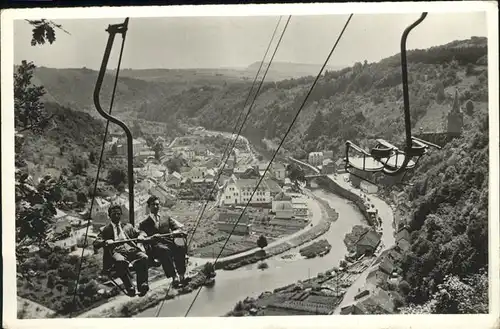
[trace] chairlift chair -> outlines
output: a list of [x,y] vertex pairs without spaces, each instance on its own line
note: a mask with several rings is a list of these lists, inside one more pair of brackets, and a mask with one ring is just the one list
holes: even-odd
[[[406,49],[406,42],[409,32],[424,20],[428,13],[422,13],[421,17],[403,31],[401,42],[401,53],[403,94],[404,100],[404,111],[406,135],[406,147],[402,150],[383,139],[377,139],[377,145],[368,152],[356,145],[351,141],[346,141],[345,168],[346,172],[361,179],[369,182],[375,184],[366,178],[359,175],[356,171],[368,173],[376,173],[380,172],[388,176],[398,176],[402,174],[401,181],[403,180],[408,170],[414,169],[420,158],[428,152],[430,146],[441,150],[441,147],[427,141],[412,136],[411,131],[411,122],[408,89]],[[349,152],[351,148],[362,155],[361,157],[350,157]]]
[[[95,107],[99,114],[109,121],[121,127],[125,132],[127,139],[128,181],[129,195],[129,214],[130,224],[135,225],[134,196],[133,160],[133,156],[132,133],[125,123],[117,118],[111,115],[111,109],[108,114],[104,111],[100,103],[100,94],[107,67],[116,34],[122,36],[122,44],[117,71],[118,73],[120,65],[124,43],[128,27],[129,17],[122,23],[109,25],[106,31],[109,34],[97,80],[95,86],[93,98]],[[126,291],[114,280],[117,278],[116,270],[112,264],[110,269],[101,273],[108,276],[113,283],[124,292]],[[149,268],[153,267],[157,267],[161,265],[159,261],[155,259],[148,252],[149,262]],[[182,244],[186,249],[186,266],[190,257],[187,256],[187,237],[183,236]],[[133,273],[134,269],[131,263],[129,267],[129,272]],[[112,105],[115,91],[113,89],[113,96],[111,103]],[[117,76],[115,82],[116,86]]]

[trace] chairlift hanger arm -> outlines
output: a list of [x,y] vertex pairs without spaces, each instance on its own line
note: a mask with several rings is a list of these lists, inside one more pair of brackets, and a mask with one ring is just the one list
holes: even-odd
[[132,225],[134,225],[134,190],[133,167],[133,154],[132,133],[125,123],[104,111],[100,103],[100,94],[109,59],[116,35],[121,33],[122,37],[122,42],[124,43],[128,27],[129,18],[126,18],[123,23],[117,24],[109,25],[107,31],[109,35],[100,69],[96,83],[93,96],[95,106],[100,115],[119,126],[125,131],[127,138],[128,171],[129,204],[129,220]]
[[398,168],[394,169],[384,168],[384,174],[391,176],[396,176],[403,172],[408,168],[406,168],[412,157],[409,153],[413,147],[413,141],[411,131],[411,120],[409,98],[408,82],[408,78],[406,46],[407,39],[410,32],[414,28],[422,22],[427,16],[427,12],[423,12],[419,19],[405,29],[402,36],[401,41],[401,59],[402,77],[404,108],[405,123],[406,139],[406,144],[403,163]]

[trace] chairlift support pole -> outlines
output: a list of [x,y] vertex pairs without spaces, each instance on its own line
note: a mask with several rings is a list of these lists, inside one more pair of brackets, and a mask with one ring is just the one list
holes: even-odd
[[[405,29],[401,39],[401,59],[402,79],[403,93],[404,109],[405,121],[406,141],[406,145],[404,153],[404,159],[402,164],[399,168],[392,170],[384,168],[384,173],[391,176],[396,176],[405,171],[408,164],[413,156],[412,152],[413,144],[411,129],[411,119],[409,99],[408,82],[407,57],[406,44],[409,33],[426,18],[428,12],[423,12],[419,19]],[[397,167],[397,160],[396,165]]]
[[122,23],[110,25],[106,30],[109,34],[109,35],[100,69],[96,83],[93,96],[94,100],[94,104],[99,114],[109,121],[113,122],[119,126],[125,131],[127,138],[128,181],[129,197],[129,220],[132,225],[135,225],[134,196],[133,158],[133,138],[130,130],[125,123],[104,111],[100,103],[100,94],[102,86],[114,41],[117,34],[121,34],[123,39],[125,39],[128,28],[129,17]]

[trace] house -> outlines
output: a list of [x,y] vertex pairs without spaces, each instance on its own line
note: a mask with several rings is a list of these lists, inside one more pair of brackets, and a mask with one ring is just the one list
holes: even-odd
[[382,255],[380,255],[374,263],[368,274],[366,281],[374,286],[378,286],[388,281],[393,273],[395,266],[393,260],[390,255],[391,254],[386,252]]
[[291,197],[282,192],[281,192],[273,199],[272,204],[272,210],[276,215],[275,217],[279,219],[290,219],[294,215],[294,211]]
[[323,160],[321,173],[324,174],[328,175],[329,174],[333,174],[335,171],[335,165],[333,161],[329,158]]
[[260,176],[259,170],[251,166],[240,166],[235,168],[234,167],[233,174],[234,176],[239,179],[244,179],[259,178]]
[[[241,211],[221,210],[218,215],[217,224],[217,228],[221,231],[229,233],[233,231],[233,234],[242,235],[249,235],[251,231],[251,226],[249,218],[245,212],[241,217]],[[235,226],[237,222],[237,226]]]
[[161,185],[156,185],[151,188],[150,187],[149,193],[158,197],[161,203],[165,206],[169,206],[175,204],[176,198],[173,194],[169,193],[166,188]]
[[160,136],[158,136],[155,140],[156,143],[160,143],[162,144],[166,143],[166,139],[164,137]]
[[134,154],[135,158],[136,158],[141,161],[143,161],[151,158],[154,159],[155,157],[155,152],[151,150],[142,150]]
[[308,163],[314,166],[321,165],[324,158],[323,152],[310,152],[308,156]]
[[[141,152],[146,150],[146,143],[144,139],[140,138],[141,139],[133,139],[132,143],[133,145],[133,150],[134,156],[136,156]],[[119,146],[121,146],[125,148],[126,151],[127,147],[126,140],[124,143]]]
[[410,241],[411,241],[410,235],[408,230],[406,226],[404,226],[397,232],[396,236],[395,241],[396,239],[396,244],[401,250],[406,251],[411,247]]
[[346,173],[345,166],[345,158],[340,158],[335,162],[336,172],[339,174]]
[[266,184],[270,194],[271,198],[273,198],[281,192],[282,192],[282,190],[278,183],[271,179],[265,179],[261,182],[265,184]]
[[273,163],[272,166],[272,172],[275,178],[280,181],[284,181],[286,177],[286,166],[281,163]]
[[373,194],[378,192],[378,187],[375,185],[368,182],[362,180],[360,183],[360,188],[364,193],[369,194]]
[[370,230],[361,235],[361,236],[355,244],[356,246],[356,256],[360,256],[364,254],[373,254],[379,245],[381,241],[381,235],[380,235],[376,232],[372,230]]
[[205,177],[205,173],[207,169],[206,167],[194,167],[189,171],[187,172],[182,176],[186,179],[191,179],[192,181],[196,181],[203,180]]
[[207,169],[205,173],[205,179],[209,179],[214,180],[216,179],[216,173],[214,169]]
[[269,170],[266,172],[267,166],[268,168],[268,163],[259,163],[259,164],[255,166],[255,168],[258,172],[259,173],[259,177],[264,175],[265,172],[266,174],[266,175],[270,175]]
[[375,266],[375,267],[369,270],[366,280],[366,284],[375,287],[382,287],[382,285],[388,281],[390,277],[390,275],[386,273],[379,268],[379,266]]
[[323,153],[323,157],[324,159],[328,159],[333,160],[333,151],[329,150],[323,150],[322,153]]
[[401,240],[399,239],[404,239],[408,241],[410,241],[410,234],[407,226],[403,226],[397,231],[396,236],[396,241]]
[[107,216],[107,210],[110,204],[108,201],[100,197],[96,197],[94,200],[94,204],[92,208],[92,212],[91,216],[92,218],[96,217],[99,213],[105,213]]
[[[137,195],[134,199],[134,221],[136,225],[146,218],[147,212],[148,210],[146,201],[150,196],[146,193]],[[128,196],[117,196],[111,201],[114,203],[120,205],[122,212],[121,222],[125,223],[130,223],[129,203]]]
[[189,148],[185,148],[181,153],[184,157],[185,159],[189,159],[190,160],[194,158],[196,154],[195,155],[195,151]]
[[166,186],[171,187],[177,188],[180,187],[181,183],[183,178],[181,174],[177,172],[173,172],[173,173],[167,176],[165,180],[165,182]]
[[292,202],[292,206],[295,218],[296,217],[307,217],[309,212],[309,209],[306,203],[301,202],[297,202],[293,201],[296,199],[293,199]]
[[[223,172],[228,175],[231,175],[235,166],[236,163],[234,159],[230,158],[228,158],[225,166]],[[222,169],[223,165],[223,163],[220,164],[220,169]]]
[[[224,191],[222,198],[224,204],[229,205],[246,204],[250,200],[250,205],[263,205],[270,204],[272,200],[271,193],[266,181],[262,182],[254,193],[255,188],[260,180],[258,179],[235,179],[232,177],[228,182]],[[251,200],[250,199],[253,193],[253,196]]]
[[399,252],[399,247],[395,246],[383,251],[379,256],[376,262],[375,263],[381,262],[385,259],[387,259],[393,263],[402,259],[403,255]]
[[390,314],[394,313],[394,304],[389,293],[379,288],[372,290],[368,290],[368,294],[363,294],[363,297],[361,297],[354,303],[341,308],[341,314]]

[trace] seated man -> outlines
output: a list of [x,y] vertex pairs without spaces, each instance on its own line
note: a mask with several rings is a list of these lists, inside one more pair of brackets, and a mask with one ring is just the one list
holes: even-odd
[[139,242],[145,242],[147,239],[144,233],[140,232],[128,223],[124,225],[120,222],[122,213],[120,205],[111,205],[108,210],[108,214],[111,220],[109,224],[103,227],[97,238],[94,242],[94,250],[96,251],[104,246],[103,265],[103,271],[109,271],[113,265],[117,273],[118,277],[122,280],[128,295],[132,297],[136,295],[136,291],[131,281],[131,275],[129,269],[129,263],[133,266],[136,271],[138,291],[140,296],[145,295],[149,289],[148,282],[148,258],[144,251],[139,245],[134,242],[127,242],[119,244],[114,244],[114,242],[130,239],[139,238]]
[[[181,232],[182,225],[178,222],[169,216],[159,217],[160,202],[157,196],[152,195],[147,202],[150,209],[150,215],[144,221],[139,224],[139,229],[147,234],[151,241],[150,250],[152,256],[160,261],[167,278],[173,278],[173,285],[185,284],[186,260],[186,252],[185,248],[179,246],[174,243],[174,236],[162,237],[158,236],[169,233],[174,233],[185,234]],[[176,270],[179,277],[179,282],[177,278]]]

